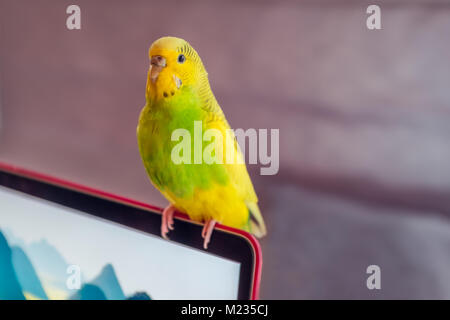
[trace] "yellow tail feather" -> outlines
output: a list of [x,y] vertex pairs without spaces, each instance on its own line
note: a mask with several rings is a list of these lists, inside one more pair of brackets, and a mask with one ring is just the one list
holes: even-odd
[[267,232],[266,227],[258,206],[256,203],[252,203],[248,202],[246,204],[249,210],[250,215],[249,216],[250,232],[256,236],[256,237],[261,238],[265,236]]

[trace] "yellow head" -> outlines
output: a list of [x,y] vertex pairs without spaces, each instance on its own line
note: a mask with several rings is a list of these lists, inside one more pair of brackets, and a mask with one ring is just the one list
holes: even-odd
[[177,94],[178,91],[184,86],[190,86],[194,87],[202,85],[204,79],[207,79],[207,73],[199,56],[196,51],[192,48],[188,42],[182,39],[174,37],[164,37],[155,41],[151,46],[149,50],[150,66],[148,73],[146,96],[152,100],[169,99]]

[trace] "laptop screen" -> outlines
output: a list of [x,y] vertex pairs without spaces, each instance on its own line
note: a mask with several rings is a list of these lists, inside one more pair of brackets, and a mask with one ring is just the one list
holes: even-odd
[[218,256],[173,242],[167,241],[155,236],[57,204],[0,186],[0,276],[9,279],[5,285],[0,286],[0,299],[194,299],[237,299],[241,264]]

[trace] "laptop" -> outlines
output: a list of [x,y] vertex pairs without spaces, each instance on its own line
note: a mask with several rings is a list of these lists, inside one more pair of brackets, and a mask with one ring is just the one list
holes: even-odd
[[0,299],[85,300],[231,299],[243,300],[258,298],[262,261],[260,246],[255,238],[246,232],[220,225],[215,228],[208,250],[203,250],[201,234],[202,225],[189,220],[187,216],[177,213],[175,217],[175,230],[169,234],[171,240],[165,240],[160,237],[161,209],[156,207],[5,164],[0,164],[0,284]]

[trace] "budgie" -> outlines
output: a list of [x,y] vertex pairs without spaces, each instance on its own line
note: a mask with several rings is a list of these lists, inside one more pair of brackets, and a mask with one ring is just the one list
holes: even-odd
[[[258,199],[247,171],[239,145],[210,87],[207,72],[198,54],[187,41],[174,37],[164,37],[155,41],[149,48],[150,65],[148,73],[146,89],[146,103],[140,114],[137,130],[137,137],[140,155],[147,173],[153,185],[166,197],[170,204],[162,211],[161,236],[168,240],[167,233],[174,228],[173,213],[177,211],[187,214],[191,220],[204,223],[202,231],[203,245],[206,250],[216,223],[242,229],[260,237],[266,234],[265,224],[257,203]],[[177,164],[172,158],[173,149],[179,142],[173,139],[173,131],[181,128],[194,137],[195,122],[200,123],[203,130],[214,129],[234,140],[232,147],[235,152],[234,162],[226,161],[226,152],[212,152],[217,162],[211,163],[190,161]],[[190,158],[195,158],[191,153]]]

